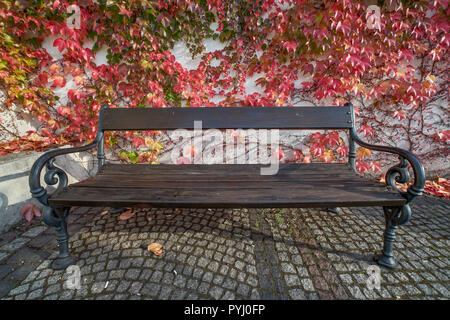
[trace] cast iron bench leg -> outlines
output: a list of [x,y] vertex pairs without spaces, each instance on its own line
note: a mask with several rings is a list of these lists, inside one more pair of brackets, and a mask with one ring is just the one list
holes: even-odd
[[59,250],[59,254],[57,258],[53,261],[52,266],[53,270],[61,270],[66,268],[70,265],[74,264],[75,260],[70,254],[68,242],[67,219],[70,207],[56,208],[49,207],[45,207],[43,215],[43,219],[46,224],[55,228],[57,233],[57,238]]
[[395,232],[399,225],[401,225],[405,223],[409,220],[411,212],[409,206],[410,205],[406,205],[402,207],[383,207],[386,224],[384,235],[384,241],[382,253],[378,255],[374,256],[374,260],[380,265],[385,267],[389,269],[398,269],[399,267],[393,256],[393,246],[395,238]]

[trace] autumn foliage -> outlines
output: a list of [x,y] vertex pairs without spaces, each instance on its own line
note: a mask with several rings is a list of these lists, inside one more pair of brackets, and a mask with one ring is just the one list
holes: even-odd
[[[40,122],[38,130],[19,135],[0,123],[2,130],[9,133],[10,140],[0,142],[0,154],[30,150],[42,150],[52,145],[75,144],[95,138],[99,107],[105,103],[114,106],[138,107],[259,106],[287,106],[302,103],[317,105],[341,105],[350,101],[356,106],[359,132],[367,141],[395,145],[402,141],[404,147],[418,155],[426,166],[436,159],[448,155],[449,138],[448,117],[449,8],[447,0],[426,1],[272,0],[238,1],[212,0],[144,0],[17,1],[1,0],[0,8],[0,86],[4,95],[1,112],[11,111],[19,117],[32,117]],[[117,150],[123,159],[134,162],[154,161],[163,147],[157,140],[155,132],[126,132],[125,136],[107,135],[107,147]],[[319,132],[310,136],[308,152],[296,150],[296,159],[300,161],[343,161],[348,153],[344,132]],[[170,51],[178,40],[186,43],[192,55],[202,59],[197,69],[189,70],[181,65]],[[360,173],[380,173],[384,158],[373,159],[369,150],[360,147],[357,151],[357,168]],[[381,8],[380,26],[372,29],[367,22],[373,17],[367,10],[369,4],[378,4]],[[63,59],[55,60],[41,45],[49,36],[62,55]],[[77,4],[81,12],[79,29],[68,24],[72,16],[68,9],[71,4]],[[223,49],[205,53],[204,41],[209,37],[225,43]],[[54,90],[66,87],[69,83],[74,87],[68,91],[68,103],[61,103]],[[108,64],[96,65],[95,56],[103,48],[107,49]],[[134,143],[134,150],[122,150],[118,143],[123,137]],[[252,78],[261,90],[257,92],[247,92],[245,84]]]

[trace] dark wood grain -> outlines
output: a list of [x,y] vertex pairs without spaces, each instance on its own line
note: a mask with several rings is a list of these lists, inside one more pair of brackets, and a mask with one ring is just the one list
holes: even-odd
[[202,128],[229,129],[327,129],[347,129],[352,128],[351,108],[347,106],[341,107],[250,107],[178,108],[116,108],[103,110],[102,130],[141,130],[152,129],[157,130],[194,129],[194,121],[202,121]]
[[314,207],[386,205],[397,206],[405,203],[405,199],[394,193],[388,192],[383,184],[368,180],[357,175],[345,164],[281,164],[279,174],[264,176],[259,174],[260,165],[106,165],[97,176],[72,185],[53,195],[48,201],[54,205],[107,206],[117,207],[124,206],[151,207]]
[[317,187],[311,186],[280,188],[263,187],[257,188],[210,188],[206,189],[190,188],[179,189],[169,188],[140,189],[126,188],[75,188],[69,187],[52,197],[49,201],[52,205],[63,206],[69,203],[74,206],[100,206],[123,207],[323,207],[346,206],[402,206],[406,200],[396,194],[380,191],[374,188],[361,188],[360,186],[344,189],[340,187],[326,186]]
[[[259,174],[261,168],[270,166],[267,164],[214,164],[210,165],[206,164],[187,164],[183,165],[173,164],[122,164],[108,163],[99,169],[98,174],[106,174],[110,173],[115,174],[142,174],[146,173],[150,174],[170,172],[178,172],[187,168],[189,173],[201,172],[203,174],[207,174],[208,172],[232,174],[234,173],[241,174],[245,172],[253,174]],[[279,163],[279,173],[303,174],[307,172],[314,173],[319,171],[334,172],[352,172],[348,163],[325,163],[303,163],[293,164]]]
[[[50,197],[49,204],[56,206],[167,207],[325,207],[348,206],[402,206],[407,201],[396,193],[387,190],[384,184],[366,179],[356,174],[348,163],[312,163],[308,164],[280,164],[277,175],[261,175],[261,169],[270,165],[245,164],[191,165],[142,165],[108,164],[102,166],[96,176],[74,184],[61,190]],[[195,129],[194,121],[201,121],[202,129],[336,129],[351,129],[353,125],[350,106],[345,107],[270,107],[190,108],[145,108],[129,109],[123,108],[107,109],[103,110],[103,130],[149,130]]]

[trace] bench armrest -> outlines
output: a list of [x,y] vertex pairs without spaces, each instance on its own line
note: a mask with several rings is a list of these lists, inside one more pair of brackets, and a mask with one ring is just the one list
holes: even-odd
[[42,168],[46,165],[46,172],[44,178],[45,184],[50,185],[58,184],[57,190],[58,190],[67,186],[68,180],[67,174],[60,168],[55,166],[54,163],[55,157],[66,154],[85,151],[96,147],[98,142],[97,139],[93,142],[84,146],[73,148],[63,148],[49,151],[40,156],[33,165],[30,172],[29,181],[30,191],[33,197],[38,199],[44,205],[48,206],[48,201],[49,196],[46,190],[42,186],[40,180]]
[[[399,155],[400,162],[396,165],[392,167],[387,171],[385,179],[387,185],[399,192],[407,201],[407,203],[411,202],[415,197],[421,195],[424,189],[425,181],[425,172],[422,164],[418,158],[408,151],[400,148],[380,145],[374,145],[366,143],[359,138],[354,128],[351,131],[351,139],[359,145],[369,149],[391,153]],[[411,164],[414,174],[414,183],[404,192],[398,189],[395,182],[402,183],[406,183],[410,181],[410,176],[408,170],[408,163]]]
[[55,166],[54,163],[55,157],[62,155],[73,153],[86,151],[94,148],[100,146],[102,154],[97,157],[104,158],[103,149],[103,134],[101,122],[102,122],[102,118],[101,114],[104,109],[108,107],[108,105],[104,105],[100,110],[98,131],[94,141],[84,146],[68,148],[62,148],[49,151],[40,156],[32,166],[29,177],[29,186],[32,197],[38,199],[43,205],[48,206],[48,199],[50,196],[42,185],[40,180],[43,167],[46,166],[46,172],[44,176],[44,180],[47,185],[54,185],[59,183],[55,192],[67,186],[68,180],[67,174],[60,168]]

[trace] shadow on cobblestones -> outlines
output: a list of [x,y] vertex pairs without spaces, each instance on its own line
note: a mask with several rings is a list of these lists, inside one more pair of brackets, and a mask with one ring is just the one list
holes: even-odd
[[[99,215],[103,209],[75,208],[69,219],[70,245],[81,272],[81,289],[67,289],[68,272],[50,270],[49,264],[56,255],[55,233],[40,224],[1,243],[0,296],[4,299],[380,299],[415,298],[428,299],[449,298],[449,207],[448,202],[424,197],[414,205],[412,221],[398,230],[395,251],[402,270],[394,272],[381,269],[381,289],[370,290],[367,285],[368,277],[367,269],[372,263],[372,255],[381,249],[384,221],[381,208],[343,208],[342,213],[332,214],[325,210],[285,209],[138,209],[134,218],[121,222],[111,209],[106,215]],[[151,242],[163,243],[164,254],[159,258],[144,249]]]

